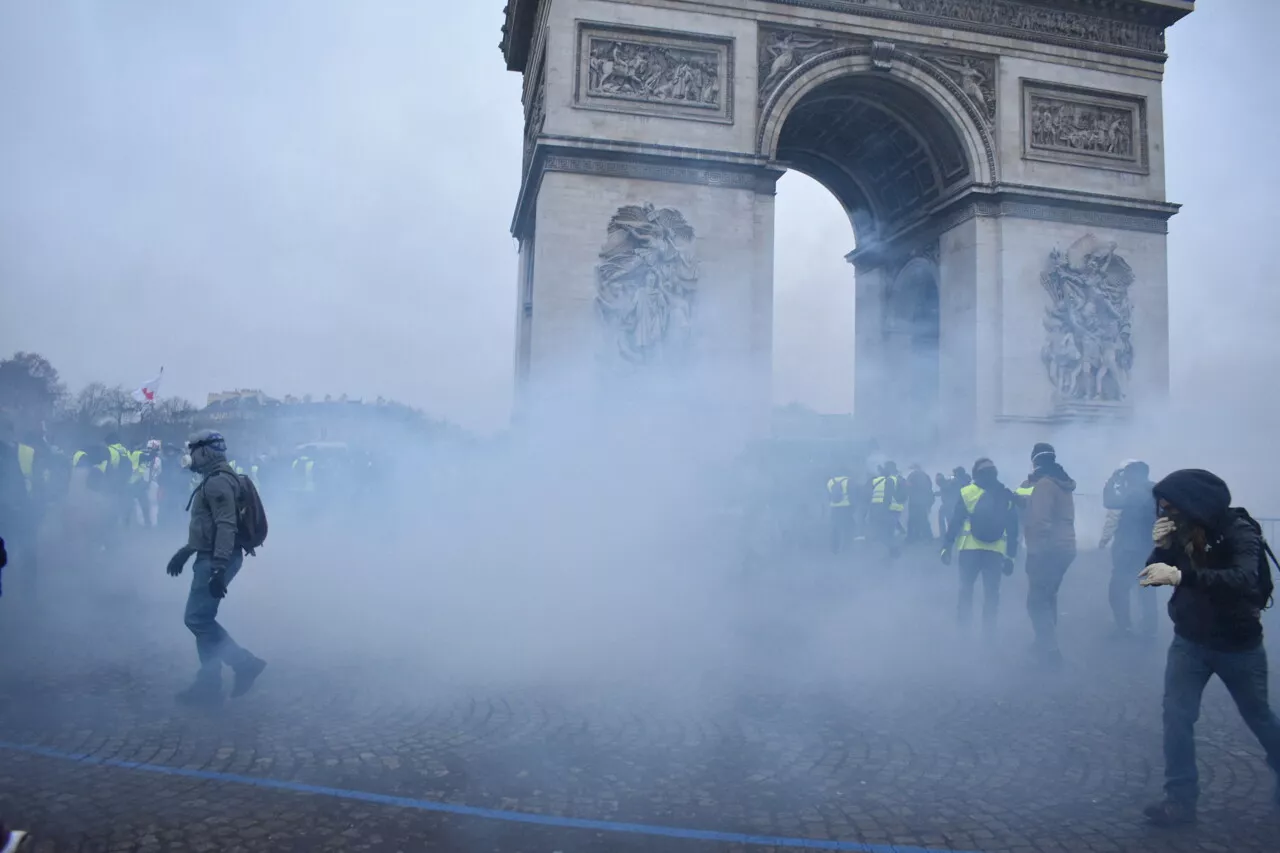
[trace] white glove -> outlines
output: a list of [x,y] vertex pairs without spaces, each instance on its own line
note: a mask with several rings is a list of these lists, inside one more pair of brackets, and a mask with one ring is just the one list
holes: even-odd
[[1153,541],[1157,547],[1164,549],[1171,548],[1173,541],[1173,536],[1176,526],[1172,519],[1163,517],[1157,520],[1153,527],[1152,535]]
[[1182,575],[1181,571],[1175,567],[1162,563],[1155,563],[1145,567],[1139,575],[1140,586],[1146,587],[1151,586],[1175,586],[1179,585]]

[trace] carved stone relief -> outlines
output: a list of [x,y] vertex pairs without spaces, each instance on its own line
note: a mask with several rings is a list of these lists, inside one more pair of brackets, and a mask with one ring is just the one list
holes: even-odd
[[732,45],[730,40],[712,38],[700,39],[673,33],[633,29],[583,26],[580,31],[578,78],[576,82],[575,105],[593,108],[732,122]]
[[[1165,50],[1164,30],[1159,26],[1115,19],[1083,12],[1029,5],[1011,0],[850,0],[854,4],[871,9],[947,19],[962,25],[1014,29],[1071,42],[1095,42],[1144,52],[1161,53]],[[783,0],[804,5],[804,0]]]
[[1147,169],[1145,100],[1139,98],[1024,81],[1023,113],[1025,158],[1145,173]]
[[[759,104],[764,105],[769,97],[795,68],[812,58],[827,52],[857,44],[869,45],[874,66],[881,69],[890,69],[896,57],[910,58],[905,51],[913,51],[913,46],[880,41],[871,42],[851,36],[833,35],[768,27],[761,27],[758,62]],[[922,51],[919,56],[935,67],[935,74],[940,73],[953,82],[970,101],[989,128],[995,125],[997,99],[997,71],[995,58],[963,54]]]
[[1129,378],[1134,356],[1131,332],[1133,310],[1129,292],[1135,278],[1128,263],[1116,253],[1116,242],[1105,242],[1088,233],[1064,252],[1054,249],[1040,280],[1050,299],[1044,322],[1047,340],[1042,350],[1042,360],[1059,401],[1121,402],[1127,398]]
[[686,357],[691,335],[698,269],[693,258],[694,231],[679,211],[647,204],[624,206],[612,217],[596,271],[596,313],[612,335],[617,354],[628,365],[647,365],[677,362]]
[[835,49],[867,41],[839,35],[827,35],[761,26],[759,37],[758,73],[759,89],[759,104],[763,105],[791,71],[809,59]]
[[946,54],[925,52],[922,57],[941,69],[961,90],[974,105],[989,127],[995,124],[997,103],[997,77],[995,58],[958,54]]

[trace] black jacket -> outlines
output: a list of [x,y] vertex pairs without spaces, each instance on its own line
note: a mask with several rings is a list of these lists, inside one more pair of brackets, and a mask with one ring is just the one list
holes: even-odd
[[1168,608],[1177,636],[1219,651],[1246,651],[1256,648],[1262,640],[1259,599],[1259,564],[1263,557],[1262,538],[1246,520],[1231,515],[1209,537],[1208,548],[1200,560],[1194,559],[1176,545],[1168,549],[1155,548],[1146,564],[1161,562],[1175,566],[1182,571],[1181,581],[1175,589]]
[[1148,479],[1123,470],[1114,473],[1105,486],[1103,495],[1104,507],[1109,510],[1118,510],[1120,514],[1112,546],[1113,552],[1139,554],[1150,550],[1152,529],[1156,521],[1156,502],[1153,493],[1154,484]]

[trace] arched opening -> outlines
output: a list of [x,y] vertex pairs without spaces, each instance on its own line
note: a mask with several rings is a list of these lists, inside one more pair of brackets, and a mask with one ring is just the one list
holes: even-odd
[[850,228],[839,201],[819,182],[798,171],[790,171],[777,184],[775,218],[773,334],[773,399],[776,406],[798,405],[822,414],[845,415],[852,413],[854,401],[854,285],[851,268],[842,256],[850,244]]
[[949,188],[969,181],[970,171],[962,139],[935,103],[910,85],[871,72],[844,76],[820,84],[801,98],[784,119],[775,156],[780,164],[805,172],[827,186],[844,205],[862,248],[924,214]]
[[[929,231],[927,220],[943,202],[974,181],[976,169],[962,129],[934,94],[899,76],[868,68],[835,75],[810,70],[808,89],[799,95],[780,94],[773,106],[787,111],[780,119],[770,116],[763,139],[779,165],[804,173],[822,184],[839,202],[853,233],[854,252],[847,243],[831,247],[830,252],[848,256],[857,266],[857,311],[869,313],[857,319],[855,418],[864,429],[891,436],[904,451],[931,445],[939,437],[939,362],[943,333],[939,306],[942,281],[938,261],[938,235]],[[803,88],[805,84],[783,82],[782,90]],[[785,236],[788,226],[779,222],[778,233]]]

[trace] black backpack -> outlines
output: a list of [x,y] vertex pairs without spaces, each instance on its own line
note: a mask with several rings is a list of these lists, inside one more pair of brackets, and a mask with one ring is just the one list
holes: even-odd
[[[268,524],[264,506],[255,485],[250,477],[227,470],[217,470],[205,476],[197,490],[203,487],[210,477],[220,474],[231,476],[236,480],[239,487],[237,503],[237,531],[236,544],[250,556],[256,556],[256,549],[263,546],[268,532]],[[190,509],[191,500],[186,508]]]
[[1263,535],[1262,526],[1243,508],[1232,508],[1237,517],[1245,521],[1258,534],[1261,546],[1258,563],[1258,595],[1255,604],[1261,609],[1269,609],[1274,602],[1274,584],[1271,571],[1272,562],[1280,568],[1280,563]]
[[970,533],[976,540],[988,544],[995,544],[1005,537],[1010,515],[1014,510],[1012,494],[1005,488],[984,490],[970,515]]

